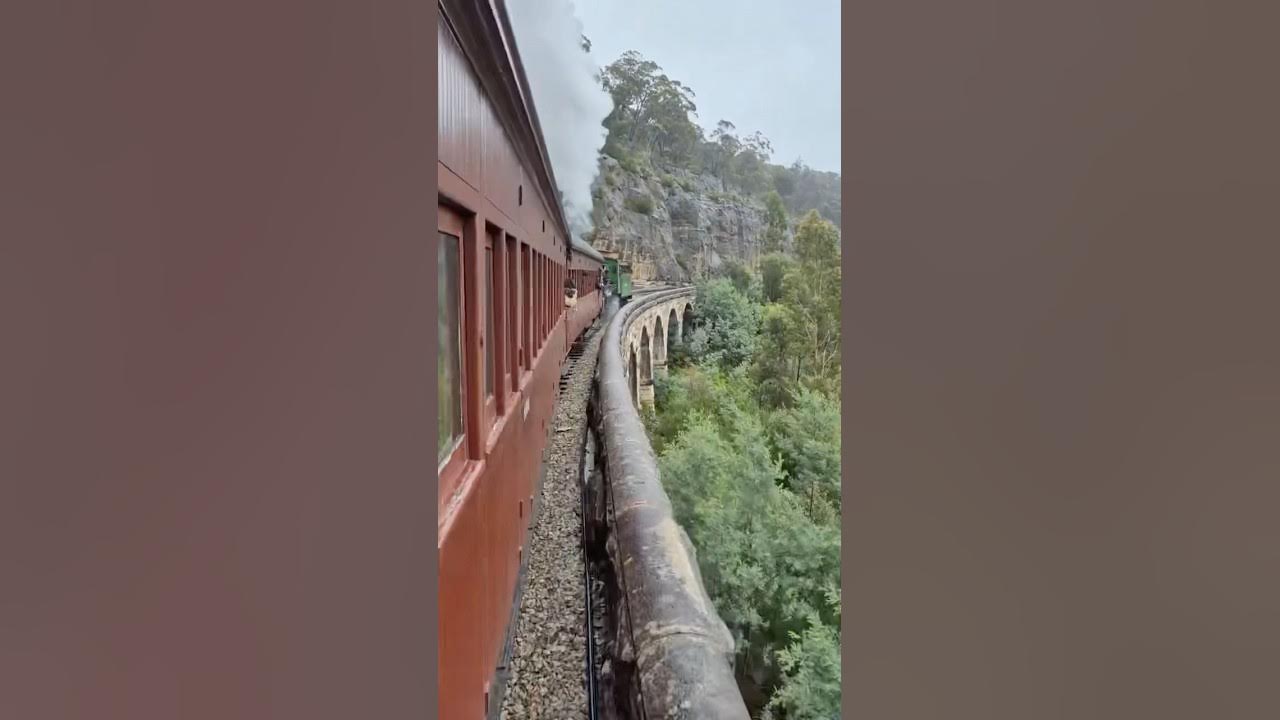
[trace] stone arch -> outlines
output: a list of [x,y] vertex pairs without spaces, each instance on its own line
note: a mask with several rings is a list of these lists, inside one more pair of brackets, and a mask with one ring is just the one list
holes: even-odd
[[634,345],[630,348],[628,368],[628,377],[632,399],[634,404],[638,406],[639,402],[637,363],[637,354]]
[[653,377],[652,372],[653,365],[652,354],[652,349],[650,341],[649,329],[646,326],[641,333],[639,358],[640,368],[639,377],[642,382],[651,382]]
[[658,313],[654,321],[653,344],[653,361],[655,365],[660,365],[665,364],[667,357],[667,334],[663,324],[661,313]]
[[691,323],[693,323],[693,304],[690,302],[685,302],[681,314],[681,330],[682,336],[691,327]]
[[666,344],[668,349],[673,346],[681,344],[683,340],[679,316],[674,305],[670,310],[667,321],[667,340]]

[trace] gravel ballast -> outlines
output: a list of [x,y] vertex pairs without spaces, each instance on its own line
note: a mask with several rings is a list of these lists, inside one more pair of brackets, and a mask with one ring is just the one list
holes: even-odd
[[500,717],[506,719],[572,719],[588,717],[585,678],[586,651],[580,471],[583,437],[587,422],[587,406],[603,323],[603,319],[585,333],[581,356],[574,362],[556,406],[548,446],[543,455],[545,474],[526,546],[528,558],[519,605]]

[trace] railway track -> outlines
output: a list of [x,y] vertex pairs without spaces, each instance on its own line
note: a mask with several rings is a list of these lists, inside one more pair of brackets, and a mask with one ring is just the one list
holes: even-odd
[[495,694],[501,701],[490,705],[489,718],[532,719],[596,718],[599,701],[598,678],[602,657],[599,651],[602,631],[601,611],[603,600],[600,583],[592,578],[591,564],[584,548],[585,524],[583,482],[593,463],[587,457],[588,434],[587,411],[600,339],[608,317],[605,312],[570,351],[559,381],[559,394],[543,465],[543,475],[534,507],[508,642],[497,673]]
[[[611,576],[603,544],[604,531],[594,524],[591,502],[609,503],[610,497],[592,498],[587,488],[599,486],[595,457],[597,445],[588,418],[599,346],[605,327],[618,305],[615,297],[608,302],[596,322],[570,350],[559,380],[559,393],[528,536],[508,638],[499,667],[488,715],[491,720],[519,720],[581,718],[591,719],[619,717],[609,659],[614,652],[607,619]],[[650,286],[636,289],[630,302],[667,288]]]

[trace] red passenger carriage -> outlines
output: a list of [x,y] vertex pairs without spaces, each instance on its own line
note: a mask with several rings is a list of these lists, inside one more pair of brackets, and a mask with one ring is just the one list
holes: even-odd
[[[603,295],[598,288],[603,258],[594,249],[570,236],[528,88],[502,4],[468,0],[444,0],[438,31],[438,256],[440,286],[438,327],[439,435],[439,716],[462,719],[483,717],[512,614],[514,594],[562,366],[573,343],[599,316]],[[566,281],[576,290],[574,303],[566,303]]]

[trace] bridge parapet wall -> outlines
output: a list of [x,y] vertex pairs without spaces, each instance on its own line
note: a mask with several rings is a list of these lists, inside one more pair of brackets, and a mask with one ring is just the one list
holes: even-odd
[[694,299],[693,288],[682,288],[638,298],[615,314],[604,333],[598,361],[591,422],[600,446],[596,461],[598,491],[593,513],[607,522],[605,547],[613,577],[610,629],[614,648],[615,676],[620,679],[623,701],[632,713],[640,706],[647,718],[691,718],[748,720],[748,713],[732,672],[734,641],[706,592],[691,542],[674,518],[670,501],[660,482],[656,459],[637,409],[637,378],[629,376],[631,353],[642,353],[647,336],[649,353],[653,353],[655,333],[663,334],[656,355],[659,367],[666,362],[666,329],[674,311],[681,330],[685,313]]

